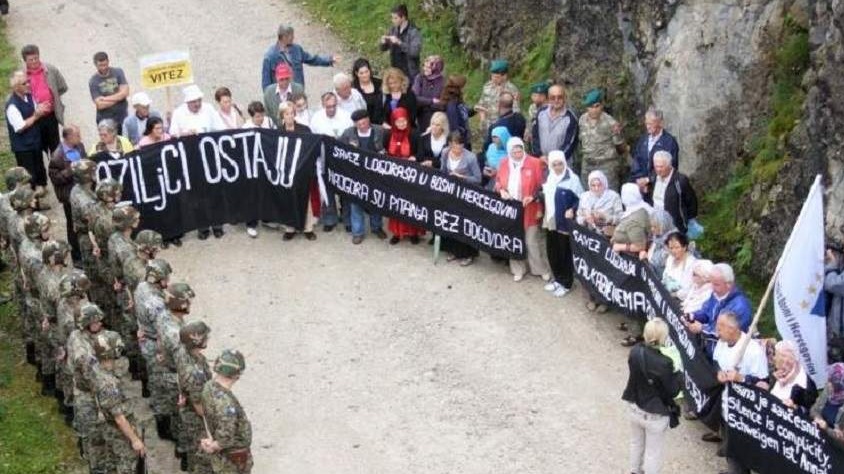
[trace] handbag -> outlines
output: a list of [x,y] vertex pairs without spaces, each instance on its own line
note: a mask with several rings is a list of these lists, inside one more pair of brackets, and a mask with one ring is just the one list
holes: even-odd
[[681,410],[673,398],[667,395],[664,388],[659,380],[651,377],[647,369],[647,363],[644,353],[645,347],[640,344],[638,347],[637,357],[640,363],[640,369],[648,382],[656,391],[660,399],[667,409],[669,413],[669,427],[673,429],[679,426]]

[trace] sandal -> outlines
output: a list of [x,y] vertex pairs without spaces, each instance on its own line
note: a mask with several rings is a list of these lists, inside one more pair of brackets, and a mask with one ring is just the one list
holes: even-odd
[[637,338],[635,336],[629,335],[623,339],[620,343],[623,347],[630,347],[634,346],[637,342]]

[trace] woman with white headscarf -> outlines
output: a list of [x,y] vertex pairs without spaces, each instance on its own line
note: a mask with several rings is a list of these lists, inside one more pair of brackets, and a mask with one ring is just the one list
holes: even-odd
[[646,260],[652,267],[656,275],[661,276],[664,271],[666,262],[669,256],[669,251],[666,239],[668,235],[677,231],[673,218],[667,211],[660,209],[653,209],[650,214],[649,218],[650,224],[650,242],[646,251],[640,251],[639,255],[642,260]]
[[633,183],[625,183],[621,189],[621,198],[624,209],[621,219],[613,234],[612,242],[614,251],[626,254],[630,256],[638,256],[640,252],[647,251],[650,231],[650,222],[649,215],[652,209],[643,199],[638,186]]
[[812,406],[817,398],[817,387],[802,365],[800,360],[799,349],[793,341],[783,340],[776,343],[774,357],[774,368],[769,379],[756,382],[757,387],[768,390],[784,404],[790,408],[808,411]]
[[580,179],[572,170],[567,167],[565,154],[561,151],[555,150],[548,154],[549,173],[542,188],[545,206],[543,226],[547,230],[546,249],[548,261],[553,278],[543,287],[557,297],[564,297],[570,290],[574,280],[574,273],[570,240],[570,229],[567,220],[574,218],[580,195],[584,193]]
[[596,170],[589,174],[587,182],[589,189],[581,195],[577,212],[577,222],[609,238],[612,236],[615,227],[620,222],[623,212],[623,206],[619,194],[608,187],[608,181],[604,171]]
[[710,297],[712,293],[712,287],[710,281],[711,272],[714,267],[713,261],[707,260],[696,260],[692,268],[692,283],[682,301],[681,307],[683,314],[692,314],[698,311]]
[[510,259],[509,264],[515,282],[521,281],[529,269],[531,274],[542,277],[544,281],[549,281],[551,277],[549,268],[541,250],[539,226],[543,213],[543,206],[541,198],[541,190],[544,179],[542,162],[537,158],[527,155],[524,143],[519,137],[511,137],[507,143],[507,156],[500,162],[498,171],[496,175],[496,189],[503,199],[520,201],[524,208],[525,243],[526,259],[521,260]]

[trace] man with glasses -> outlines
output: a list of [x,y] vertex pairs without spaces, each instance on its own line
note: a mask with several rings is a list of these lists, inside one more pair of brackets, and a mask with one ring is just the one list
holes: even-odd
[[585,181],[593,170],[602,170],[607,178],[609,190],[619,190],[624,155],[628,151],[621,133],[621,125],[610,115],[604,111],[602,92],[598,89],[593,89],[586,94],[583,104],[587,109],[581,116],[578,122],[579,128],[579,137],[581,144],[581,176]]
[[12,93],[4,106],[11,149],[14,154],[18,166],[25,168],[32,177],[32,186],[43,193],[46,184],[47,176],[42,157],[42,141],[40,125],[40,119],[51,111],[45,103],[36,103],[30,88],[30,81],[23,71],[15,71],[10,78],[10,85]]
[[534,122],[531,135],[533,139],[532,146],[532,154],[539,157],[543,162],[547,163],[547,156],[551,151],[558,150],[563,151],[569,166],[573,166],[573,159],[578,141],[578,119],[571,110],[567,107],[565,90],[562,85],[554,85],[549,88],[548,97],[549,101],[548,105],[540,109]]

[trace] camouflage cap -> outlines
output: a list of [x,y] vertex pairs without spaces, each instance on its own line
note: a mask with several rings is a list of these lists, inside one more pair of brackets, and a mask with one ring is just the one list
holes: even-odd
[[42,262],[47,265],[50,265],[54,263],[65,263],[70,253],[70,247],[65,241],[49,240],[42,247]]
[[124,343],[119,333],[109,330],[102,330],[93,339],[93,349],[98,359],[103,360],[112,360],[120,358],[123,352],[124,347]]
[[75,182],[80,183],[90,183],[94,181],[95,176],[96,164],[94,161],[87,159],[81,159],[72,163],[71,170]]
[[118,231],[123,231],[132,227],[138,220],[140,216],[139,212],[129,203],[122,203],[114,208],[112,211],[112,220],[115,227]]
[[205,348],[206,346],[208,337],[211,331],[209,327],[202,321],[193,321],[183,326],[180,330],[180,340],[185,347],[189,350],[196,348]]
[[32,240],[41,239],[44,233],[48,231],[50,227],[50,220],[46,215],[36,212],[25,217],[23,222],[24,224],[24,231],[27,237]]
[[152,248],[160,248],[163,243],[163,239],[161,235],[157,232],[146,229],[148,230],[143,230],[138,233],[135,239],[135,243],[143,250],[146,251]]
[[60,281],[60,294],[62,297],[77,296],[85,296],[90,288],[91,286],[91,282],[83,271],[78,269],[73,269],[69,274],[64,275]]
[[9,169],[5,172],[4,177],[5,184],[8,191],[14,190],[19,184],[31,182],[31,175],[25,168],[18,166]]
[[146,267],[145,280],[150,283],[157,283],[168,279],[172,272],[172,269],[170,265],[166,260],[160,259],[152,259],[147,263]]
[[9,198],[10,206],[17,212],[33,208],[35,203],[35,193],[30,187],[17,187],[11,194]]
[[85,303],[80,309],[80,314],[77,321],[77,327],[81,330],[86,330],[93,322],[101,322],[104,318],[104,313],[95,303]]
[[196,296],[195,293],[187,283],[181,282],[169,283],[165,291],[165,302],[168,308],[172,310],[178,310],[185,309],[191,300]]
[[103,201],[109,200],[118,201],[122,192],[122,185],[113,179],[108,178],[99,182],[95,188],[95,192],[98,200]]
[[245,362],[245,358],[240,351],[229,349],[225,349],[215,361],[213,369],[215,373],[228,377],[236,377],[243,373],[246,367]]

